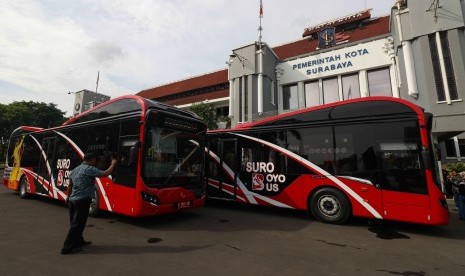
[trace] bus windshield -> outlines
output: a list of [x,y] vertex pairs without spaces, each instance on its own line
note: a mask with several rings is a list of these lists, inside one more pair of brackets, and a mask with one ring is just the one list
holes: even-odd
[[200,188],[202,184],[201,179],[203,169],[202,162],[204,157],[203,152],[203,142],[200,136],[203,132],[200,125],[176,118],[167,117],[161,114],[156,115],[154,113],[149,119],[147,124],[144,151],[143,175],[145,182],[148,187],[168,187],[181,186],[187,188]]

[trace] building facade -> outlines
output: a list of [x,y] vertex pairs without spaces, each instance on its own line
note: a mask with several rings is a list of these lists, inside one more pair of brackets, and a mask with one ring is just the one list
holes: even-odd
[[441,1],[434,0],[422,1],[395,0],[389,15],[373,18],[369,9],[306,28],[299,40],[273,47],[261,42],[255,42],[232,50],[227,63],[229,68],[140,91],[138,95],[186,108],[197,102],[208,102],[216,108],[219,115],[227,115],[231,118],[232,126],[297,109],[360,97],[379,96],[389,96],[407,99],[421,106],[427,111],[434,114],[434,137],[440,144],[443,161],[450,161],[465,158],[465,133],[465,104],[462,100],[465,96],[465,72],[465,39],[463,13],[465,9],[465,0]]
[[95,92],[88,90],[80,90],[82,91],[74,92],[69,92],[69,94],[73,94],[75,95],[75,99],[73,107],[73,116],[75,116],[81,113],[86,111],[91,108],[99,104],[107,101],[110,100],[110,96],[105,95]]
[[426,1],[398,0],[393,7],[391,13],[391,34],[394,40],[394,53],[399,62],[398,73],[400,77],[398,85],[401,98],[407,99],[422,107],[427,111],[434,114],[433,133],[440,145],[442,158],[446,162],[456,160],[465,160],[465,130],[465,65],[465,31],[463,14],[464,0],[443,1],[433,0]]

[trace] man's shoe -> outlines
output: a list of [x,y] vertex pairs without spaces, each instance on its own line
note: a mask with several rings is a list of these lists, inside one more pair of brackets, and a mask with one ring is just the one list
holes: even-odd
[[64,255],[70,254],[78,252],[82,251],[81,250],[81,248],[64,248],[61,250],[61,254]]
[[90,241],[83,241],[78,245],[81,247],[90,245],[93,243]]

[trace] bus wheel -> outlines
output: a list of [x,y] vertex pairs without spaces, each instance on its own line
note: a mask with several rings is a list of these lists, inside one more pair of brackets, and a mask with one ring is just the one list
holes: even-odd
[[27,191],[28,186],[28,182],[27,177],[25,177],[25,176],[21,178],[19,186],[19,194],[20,198],[25,199],[29,198],[29,195]]
[[89,216],[92,217],[96,217],[98,216],[100,211],[99,210],[99,198],[98,189],[96,186],[95,191],[95,192],[90,205],[89,210]]
[[320,221],[325,223],[338,224],[342,224],[347,221],[351,213],[351,209],[349,201],[345,195],[339,190],[333,188],[327,187],[328,188],[323,188],[317,191],[312,195],[310,199],[309,206],[310,210],[314,217]]

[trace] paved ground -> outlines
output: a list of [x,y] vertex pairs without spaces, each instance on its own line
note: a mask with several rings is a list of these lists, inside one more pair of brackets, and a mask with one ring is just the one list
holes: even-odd
[[89,218],[84,237],[94,243],[79,254],[63,256],[59,254],[68,226],[67,208],[61,203],[42,198],[23,200],[15,193],[0,186],[0,275],[188,275],[415,275],[465,275],[465,221],[458,220],[457,212],[453,211],[450,225],[442,227],[431,227],[394,223],[372,223],[366,220],[353,220],[346,226],[327,225],[307,219],[304,212],[271,208],[249,208],[237,205],[214,202],[203,208],[173,215],[140,219],[133,219],[108,213],[99,219]]

